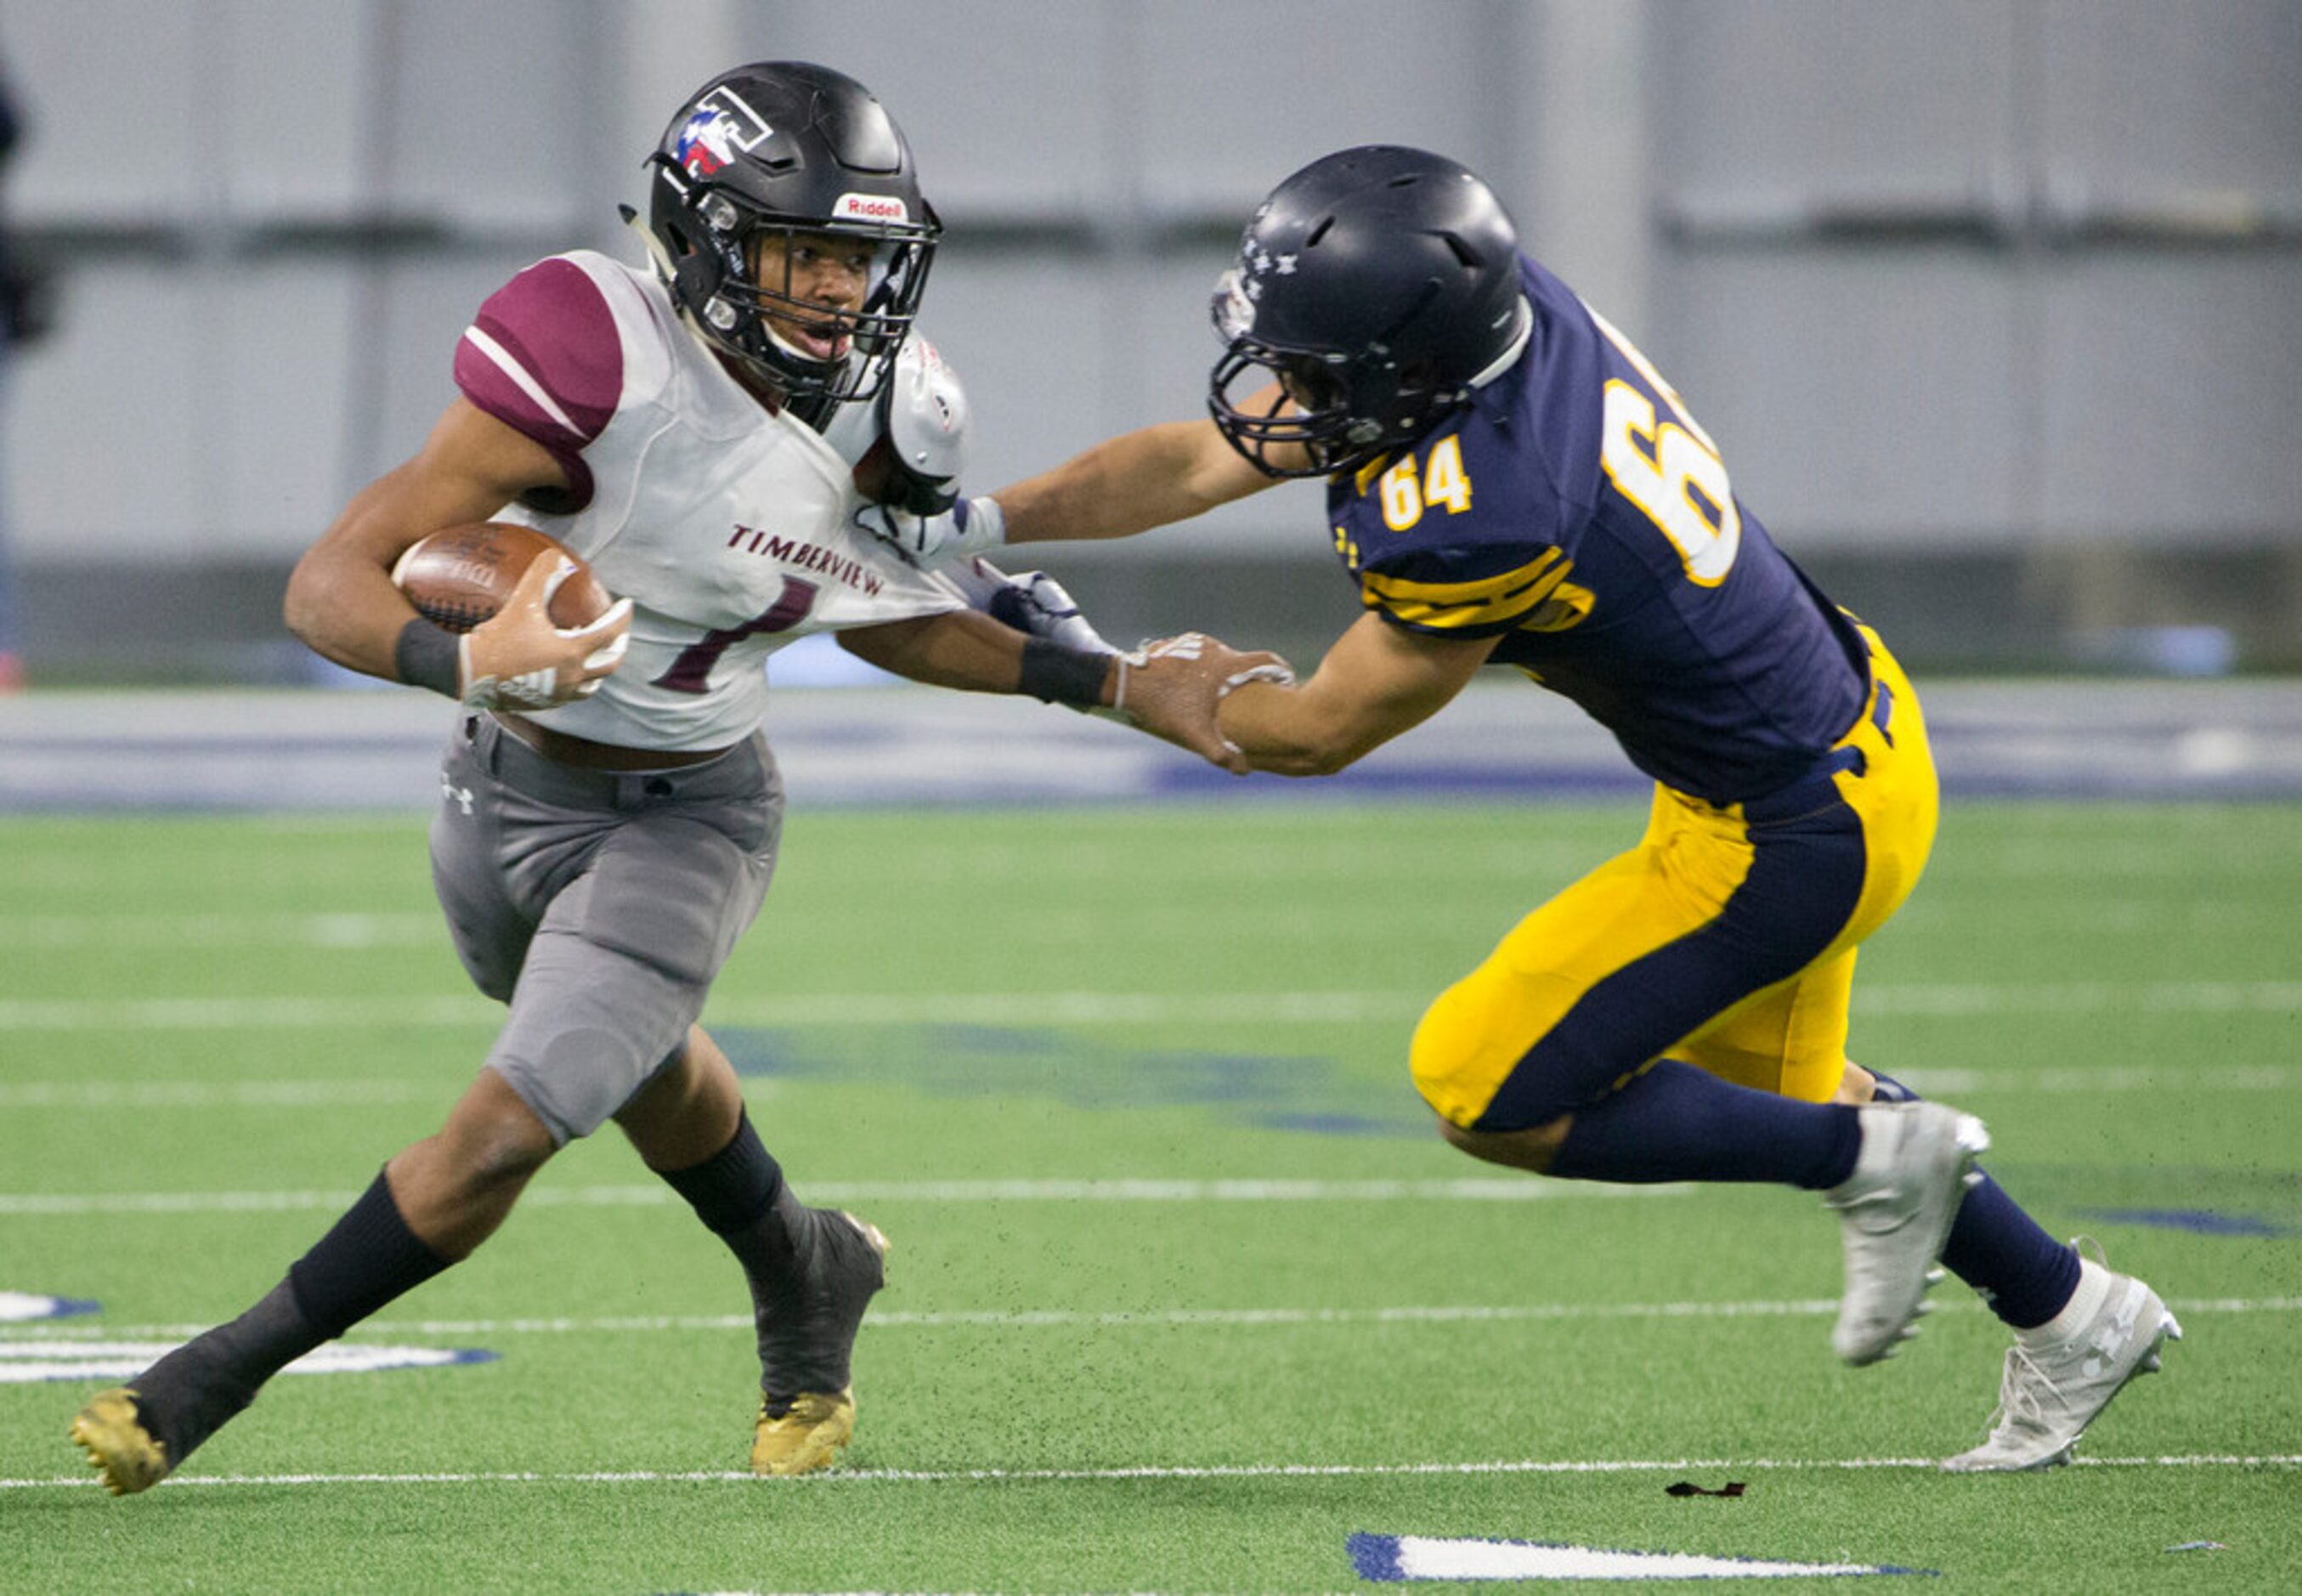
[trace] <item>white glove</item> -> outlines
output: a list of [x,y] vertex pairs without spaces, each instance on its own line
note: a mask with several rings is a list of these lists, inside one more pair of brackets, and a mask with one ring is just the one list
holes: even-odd
[[947,510],[922,517],[891,505],[867,503],[857,509],[853,519],[859,528],[887,543],[906,559],[922,567],[932,567],[968,555],[979,554],[1004,543],[1005,533],[1003,513],[996,500],[987,496],[960,500]]
[[549,617],[550,601],[576,568],[571,559],[545,553],[537,555],[496,617],[458,638],[460,698],[470,708],[538,710],[594,694],[602,678],[618,668],[628,647],[632,600],[619,599],[598,618],[582,627],[559,628]]
[[1011,627],[1076,651],[1106,655],[1120,653],[1083,615],[1074,599],[1060,583],[1045,572],[1033,571],[1010,575],[979,556],[951,566],[942,574],[967,597],[970,605]]

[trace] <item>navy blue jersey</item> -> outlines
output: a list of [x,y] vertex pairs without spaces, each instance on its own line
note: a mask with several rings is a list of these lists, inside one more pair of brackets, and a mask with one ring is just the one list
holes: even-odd
[[1405,452],[1331,479],[1328,507],[1338,553],[1359,582],[1364,603],[1395,626],[1439,637],[1500,637],[1491,661],[1515,667],[1575,701],[1611,731],[1634,765],[1659,782],[1717,804],[1738,802],[1785,785],[1807,771],[1853,724],[1867,692],[1868,652],[1849,619],[1814,589],[1735,497],[1718,451],[1651,364],[1548,271],[1522,256],[1522,275],[1534,316],[1528,350],[1514,365]]

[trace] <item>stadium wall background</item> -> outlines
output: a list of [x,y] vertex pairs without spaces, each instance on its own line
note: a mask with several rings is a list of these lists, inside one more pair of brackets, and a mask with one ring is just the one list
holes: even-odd
[[[479,298],[533,257],[580,244],[628,254],[612,207],[642,196],[640,161],[677,97],[724,63],[770,55],[824,60],[871,83],[908,130],[948,231],[923,324],[966,376],[980,423],[977,488],[996,486],[1126,425],[1197,413],[1210,356],[1204,298],[1252,204],[1278,177],[1332,147],[1382,139],[1441,148],[1483,171],[1512,206],[1526,241],[1662,365],[1724,449],[1743,498],[1833,590],[1932,668],[2302,669],[2302,508],[2291,463],[2302,404],[2302,12],[2288,0],[1454,0],[1403,13],[1385,0],[991,0],[802,4],[734,0],[79,0],[0,15],[0,56],[29,126],[7,195],[15,250],[55,275],[57,330],[13,360],[4,405],[4,497],[34,679],[290,677],[304,667],[276,620],[285,568],[349,493],[412,449],[449,396],[451,346]],[[1315,486],[1294,485],[1143,544],[1046,552],[1115,636],[1199,625],[1311,656],[1354,607],[1325,550]]]

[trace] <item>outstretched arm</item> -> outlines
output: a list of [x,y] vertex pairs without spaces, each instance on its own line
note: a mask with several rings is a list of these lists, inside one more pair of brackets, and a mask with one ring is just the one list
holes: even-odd
[[[1026,659],[1032,639],[977,609],[963,609],[845,630],[836,633],[838,643],[848,651],[878,668],[921,683],[968,691],[1012,693],[1030,692],[1026,677]],[[1121,675],[1116,657],[1089,656],[1065,650],[1079,662],[1073,667],[1089,705],[1111,703]]]
[[1331,775],[1428,718],[1458,694],[1492,652],[1497,638],[1438,638],[1404,630],[1369,612],[1342,634],[1308,680],[1291,687],[1260,682],[1241,686],[1223,701],[1219,718],[1222,733],[1254,769],[1291,776]]
[[840,632],[839,641],[849,651],[882,668],[928,684],[967,690],[1026,694],[1080,708],[1108,708],[1132,725],[1240,775],[1248,769],[1242,756],[1224,741],[1216,721],[1220,704],[1240,681],[1288,677],[1284,662],[1270,652],[1243,652],[1194,634],[1132,656],[1084,652],[1028,635],[971,609]]
[[[912,515],[885,505],[865,506],[857,523],[922,566],[933,566],[1009,543],[1122,537],[1190,517],[1273,485],[1276,482],[1232,449],[1211,419],[1152,425],[1106,440],[1051,470],[984,496],[963,500],[938,515]],[[1269,411],[1283,403],[1274,384],[1248,402]],[[1289,446],[1273,451],[1281,463],[1294,464]]]
[[1192,517],[1276,483],[1230,448],[1210,420],[1163,424],[1125,433],[1092,447],[1049,471],[1004,488],[992,495],[1004,517],[1005,539],[1010,544],[1048,540],[1116,538]]

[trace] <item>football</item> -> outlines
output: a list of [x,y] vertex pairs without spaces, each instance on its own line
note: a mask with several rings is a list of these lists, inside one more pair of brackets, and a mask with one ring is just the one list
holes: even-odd
[[538,554],[555,551],[574,560],[577,567],[555,593],[548,611],[556,626],[578,627],[600,617],[614,601],[585,563],[543,533],[515,524],[481,523],[433,532],[407,549],[395,566],[391,577],[421,616],[450,632],[465,634],[494,616]]

